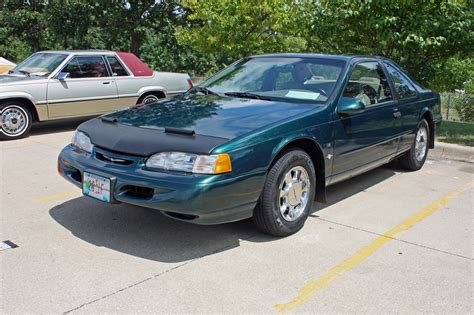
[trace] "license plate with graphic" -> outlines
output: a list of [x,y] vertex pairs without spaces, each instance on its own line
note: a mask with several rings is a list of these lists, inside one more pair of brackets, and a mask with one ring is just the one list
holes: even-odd
[[105,202],[110,202],[110,179],[100,176],[85,172],[84,171],[83,178],[83,194]]

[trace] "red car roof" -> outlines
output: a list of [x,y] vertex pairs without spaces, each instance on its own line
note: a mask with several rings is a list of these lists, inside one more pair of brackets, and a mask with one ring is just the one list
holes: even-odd
[[132,72],[135,76],[152,76],[153,74],[153,70],[149,68],[146,64],[141,61],[137,56],[132,53],[128,52],[119,52],[121,51],[117,52],[116,53],[119,57],[127,66]]

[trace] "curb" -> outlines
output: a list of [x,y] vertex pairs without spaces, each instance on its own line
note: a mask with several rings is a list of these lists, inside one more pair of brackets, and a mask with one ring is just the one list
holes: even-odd
[[432,159],[446,159],[465,162],[474,163],[474,147],[457,145],[458,144],[453,144],[440,142],[436,142],[434,149],[429,150],[429,154],[428,157]]

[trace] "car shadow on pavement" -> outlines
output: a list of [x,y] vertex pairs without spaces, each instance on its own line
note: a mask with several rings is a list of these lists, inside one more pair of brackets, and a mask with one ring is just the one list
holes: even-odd
[[[211,226],[196,225],[171,219],[163,215],[159,211],[125,204],[111,205],[85,197],[79,197],[52,208],[49,212],[53,219],[70,231],[73,235],[82,240],[95,245],[104,247],[130,255],[161,262],[172,263],[190,260],[228,250],[239,246],[241,240],[253,242],[270,242],[278,239],[263,234],[257,231],[250,220]],[[318,217],[314,213],[375,185],[393,176],[399,172],[396,165],[389,165],[369,172],[339,184],[330,187],[327,194],[328,204],[314,204],[312,217]]]
[[66,119],[47,121],[33,124],[29,133],[29,135],[38,135],[55,133],[60,132],[72,131],[76,129],[80,124],[94,117],[95,116],[90,117],[72,118]]
[[56,221],[70,231],[75,236],[89,243],[146,259],[169,263],[180,262],[190,260],[223,251],[239,246],[240,240],[250,238],[258,233],[248,220],[244,221],[219,225],[206,226],[177,221],[162,215],[159,211],[136,206],[121,204],[115,205],[107,204],[84,197],[79,197],[52,208],[49,213]]
[[310,216],[319,217],[315,213],[333,205],[339,202],[378,184],[400,173],[408,172],[399,165],[398,161],[395,160],[385,165],[342,182],[327,187],[326,198],[327,203],[314,203]]

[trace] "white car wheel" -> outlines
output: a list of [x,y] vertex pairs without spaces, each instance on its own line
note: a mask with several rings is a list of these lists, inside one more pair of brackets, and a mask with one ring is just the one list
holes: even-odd
[[8,102],[0,105],[0,139],[7,140],[20,138],[26,135],[31,127],[32,119],[31,113],[23,106],[12,102]]
[[160,95],[152,94],[148,94],[143,96],[138,100],[137,104],[145,104],[154,103],[158,102],[158,100],[163,97],[158,96]]

